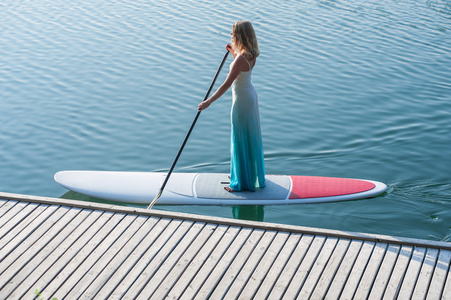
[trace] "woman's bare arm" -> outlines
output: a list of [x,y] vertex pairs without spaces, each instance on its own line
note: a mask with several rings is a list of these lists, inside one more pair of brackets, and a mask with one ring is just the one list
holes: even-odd
[[206,100],[202,102],[198,105],[198,110],[201,111],[209,107],[212,103],[218,99],[229,89],[233,82],[238,76],[241,71],[241,69],[247,65],[247,63],[243,57],[239,56],[238,55],[236,59],[233,63],[231,70],[223,84],[219,87],[213,95]]

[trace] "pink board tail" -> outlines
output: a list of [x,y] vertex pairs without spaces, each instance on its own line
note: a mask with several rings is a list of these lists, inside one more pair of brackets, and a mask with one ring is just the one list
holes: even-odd
[[301,176],[290,176],[292,181],[292,190],[289,199],[296,199],[313,198],[337,196],[358,193],[368,191],[374,188],[376,185],[368,181],[353,179],[323,177]]

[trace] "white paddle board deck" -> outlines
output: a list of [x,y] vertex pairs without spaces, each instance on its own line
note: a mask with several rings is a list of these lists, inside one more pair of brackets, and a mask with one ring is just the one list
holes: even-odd
[[[187,205],[262,205],[316,203],[361,199],[372,197],[382,193],[387,189],[386,185],[380,182],[367,180],[325,177],[305,176],[266,175],[266,187],[253,192],[239,192],[229,193],[223,189],[229,184],[228,174],[208,173],[173,173],[169,179],[165,188],[156,204]],[[165,178],[166,173],[148,172],[119,172],[97,171],[62,171],[55,174],[55,181],[70,190],[86,195],[106,200],[130,203],[149,204],[157,194]]]

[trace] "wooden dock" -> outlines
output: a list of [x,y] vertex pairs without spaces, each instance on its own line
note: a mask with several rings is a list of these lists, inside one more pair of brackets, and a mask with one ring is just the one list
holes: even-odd
[[125,207],[70,200],[0,193],[0,299],[33,299],[36,290],[42,293],[41,298],[74,299],[314,299],[451,299],[451,244],[447,243],[395,237],[237,220]]

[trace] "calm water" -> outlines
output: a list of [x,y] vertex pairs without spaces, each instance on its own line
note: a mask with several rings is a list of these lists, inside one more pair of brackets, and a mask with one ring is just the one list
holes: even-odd
[[[324,204],[255,207],[248,211],[238,207],[156,206],[160,209],[227,217],[254,218],[271,222],[447,241],[451,241],[451,1],[196,1],[84,0],[75,2],[56,0],[8,0],[0,2],[0,191],[56,197],[62,197],[67,191],[53,181],[54,172],[71,169],[167,172],[175,156],[225,52],[224,45],[229,42],[231,26],[237,20],[248,19],[253,22],[263,51],[253,74],[254,85],[258,90],[267,173],[365,178],[385,182],[389,187],[387,193],[375,199]],[[178,163],[176,171],[191,172],[229,172],[229,116],[231,96],[229,91],[226,96],[203,113]],[[224,81],[230,58],[217,82]]]

